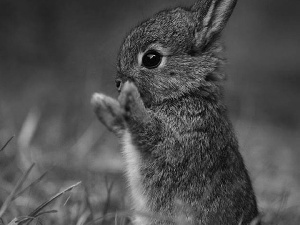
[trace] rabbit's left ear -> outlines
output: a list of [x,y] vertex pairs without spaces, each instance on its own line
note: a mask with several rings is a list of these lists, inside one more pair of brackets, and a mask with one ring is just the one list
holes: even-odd
[[221,30],[222,31],[231,15],[234,8],[238,0],[198,0],[192,7],[192,12],[194,12],[197,19],[198,23],[196,31],[196,43],[197,47],[201,47],[207,44],[220,34]]

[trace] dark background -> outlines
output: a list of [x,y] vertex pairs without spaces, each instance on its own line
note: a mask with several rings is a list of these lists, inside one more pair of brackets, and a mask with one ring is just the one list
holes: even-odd
[[[114,80],[116,59],[121,42],[131,28],[157,11],[178,5],[187,6],[193,4],[192,0],[155,0],[151,1],[133,0],[122,1],[108,0],[75,1],[67,0],[24,0],[20,1],[0,0],[0,146],[12,135],[16,135],[15,141],[10,144],[10,150],[4,153],[9,157],[20,152],[25,146],[27,150],[17,161],[21,166],[26,161],[35,162],[42,168],[55,164],[63,179],[82,179],[85,170],[100,173],[118,174],[123,168],[119,147],[115,138],[96,120],[89,103],[91,94],[96,91],[117,97]],[[241,148],[258,194],[260,206],[264,208],[276,203],[265,192],[279,193],[286,189],[290,193],[286,204],[290,206],[298,205],[300,200],[299,148],[300,144],[300,28],[300,2],[295,0],[284,1],[274,0],[240,0],[224,33],[224,39],[228,64],[226,68],[228,79],[225,84],[226,90],[226,101],[240,142]]]

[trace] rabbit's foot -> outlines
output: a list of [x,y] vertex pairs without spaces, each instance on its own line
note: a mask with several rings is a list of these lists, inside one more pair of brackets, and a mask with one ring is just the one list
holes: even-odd
[[140,94],[136,86],[135,86],[133,82],[131,82],[127,81],[124,85],[118,98],[120,105],[124,112],[124,117],[126,121],[130,121],[132,119],[136,121],[142,121],[146,122],[147,121],[149,116],[148,113],[140,96]]
[[124,113],[118,101],[114,99],[103,94],[97,93],[96,93],[92,95],[91,103],[98,118],[109,130],[117,134],[121,133],[125,128],[125,123],[123,115]]

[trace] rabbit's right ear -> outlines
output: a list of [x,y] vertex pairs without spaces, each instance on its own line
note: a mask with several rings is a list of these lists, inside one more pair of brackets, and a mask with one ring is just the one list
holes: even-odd
[[206,45],[216,37],[218,36],[225,26],[238,0],[198,0],[192,7],[192,11],[195,15],[197,19],[197,24],[195,36],[196,40],[196,47],[200,48]]

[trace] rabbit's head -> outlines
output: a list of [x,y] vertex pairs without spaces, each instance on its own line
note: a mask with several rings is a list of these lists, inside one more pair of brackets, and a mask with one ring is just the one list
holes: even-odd
[[217,81],[221,78],[219,69],[223,60],[220,56],[221,48],[218,42],[218,38],[232,12],[237,0],[200,0],[190,8],[177,8],[160,12],[133,29],[124,41],[119,54],[118,65],[118,73],[116,81],[117,86],[120,90],[123,83],[128,80],[133,81],[136,85],[146,106],[150,106],[153,104],[158,104],[168,99],[176,99],[182,96],[196,94],[200,93],[207,96],[215,96],[218,91],[218,86]]

